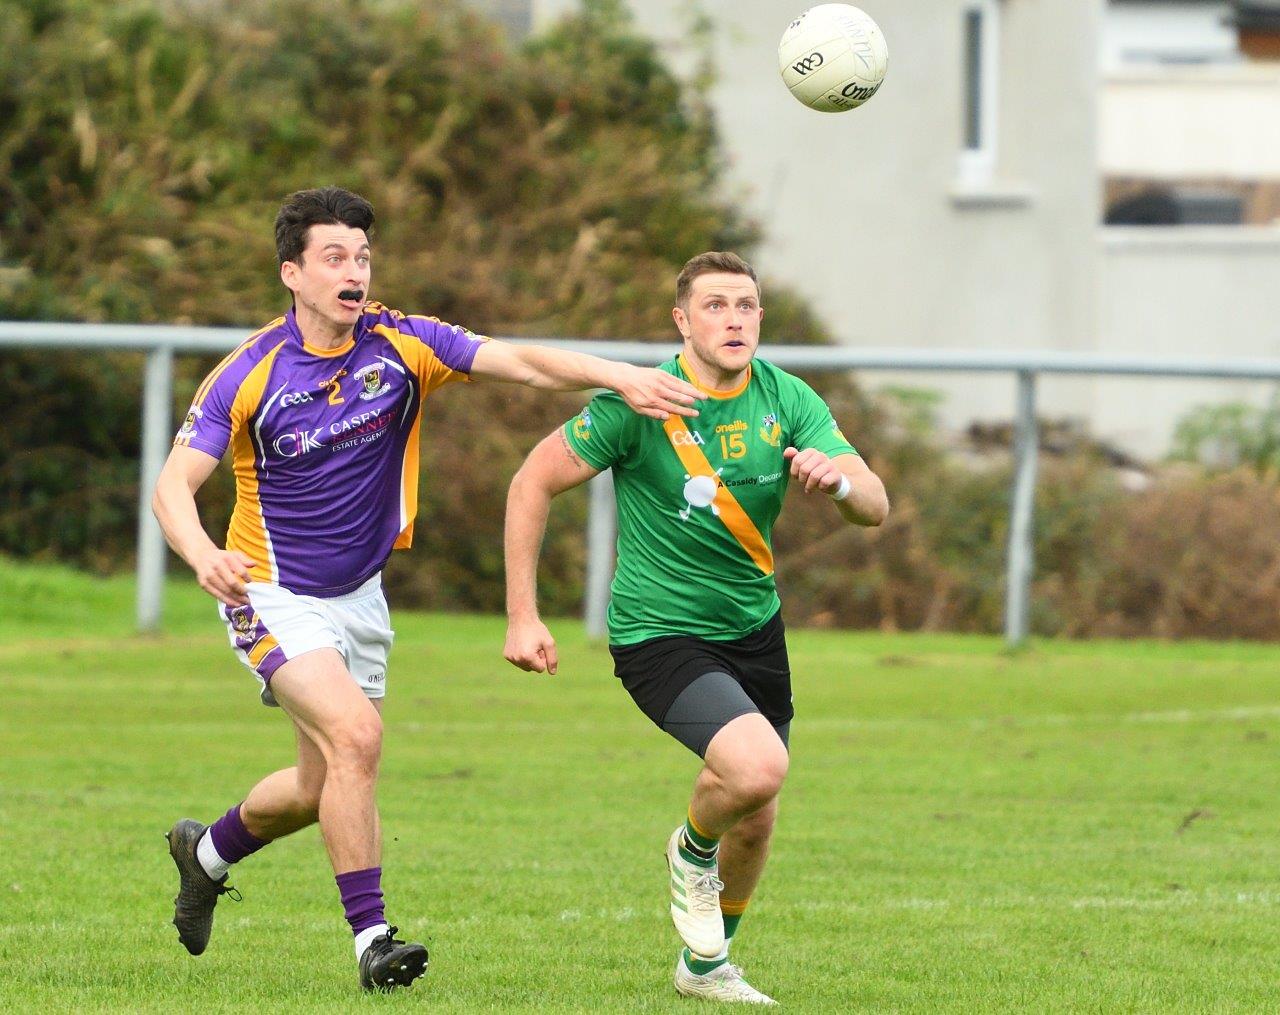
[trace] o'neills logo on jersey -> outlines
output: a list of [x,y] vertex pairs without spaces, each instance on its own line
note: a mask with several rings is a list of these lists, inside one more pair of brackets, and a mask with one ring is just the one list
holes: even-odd
[[671,443],[674,447],[689,446],[701,446],[705,445],[705,440],[698,431],[676,430],[670,434]]
[[363,389],[358,396],[363,400],[369,400],[386,392],[390,387],[389,382],[383,382],[381,364],[374,363],[363,367],[355,371],[354,377],[362,382]]

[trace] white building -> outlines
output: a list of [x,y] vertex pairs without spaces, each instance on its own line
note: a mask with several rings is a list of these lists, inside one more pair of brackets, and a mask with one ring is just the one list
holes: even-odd
[[[1094,350],[1125,354],[1280,357],[1280,318],[1270,304],[1280,290],[1280,229],[1273,226],[1103,226],[1104,179],[1244,183],[1280,179],[1280,63],[1247,62],[1238,50],[1230,3],[1162,0],[864,0],[890,42],[890,75],[874,100],[855,112],[823,115],[804,108],[786,92],[777,73],[776,42],[805,0],[702,0],[699,8],[713,19],[720,80],[712,93],[729,159],[728,185],[766,230],[756,266],[807,295],[842,343],[935,348]],[[1265,398],[1270,389],[1225,382],[1049,379],[1041,384],[1042,415],[1086,419],[1094,432],[1146,453],[1162,450],[1178,417],[1196,403]],[[1011,381],[953,375],[915,375],[891,380],[945,391],[947,420],[1008,417],[1013,409]],[[688,0],[629,0],[640,28],[657,38],[677,69],[688,64]],[[577,0],[529,0],[529,22],[535,31],[574,6]]]

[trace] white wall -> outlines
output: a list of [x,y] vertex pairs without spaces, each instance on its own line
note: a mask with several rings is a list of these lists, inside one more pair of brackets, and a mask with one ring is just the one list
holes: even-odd
[[[1103,251],[1099,306],[1101,318],[1099,348],[1110,353],[1178,357],[1280,358],[1280,319],[1276,312],[1276,297],[1280,290],[1280,230],[1219,227],[1156,229],[1110,227],[1100,230]],[[1177,420],[1195,405],[1235,401],[1260,402],[1271,393],[1271,385],[1224,381],[1113,381],[1096,383],[1091,413],[1095,430],[1144,453],[1162,452]]]
[[[728,192],[763,221],[768,239],[755,260],[760,271],[803,292],[843,343],[930,347],[1075,348],[1089,345],[1094,324],[1095,228],[1099,203],[1095,148],[1096,42],[1101,1],[1003,2],[997,173],[987,187],[957,187],[962,110],[962,0],[868,1],[862,5],[879,21],[889,45],[889,70],[885,85],[870,103],[852,112],[824,115],[804,108],[786,92],[777,70],[776,44],[789,21],[807,5],[801,0],[706,0],[700,5],[716,24],[717,62],[722,76],[712,95],[729,157]],[[1011,386],[1000,380],[931,377],[927,383],[948,392],[947,416],[958,423],[976,415],[1008,415]],[[679,59],[688,5],[678,0],[630,0],[639,25]],[[535,2],[535,27],[570,6],[569,0]],[[1062,407],[1076,405],[1080,395],[1068,384]]]
[[1227,1],[1207,3],[1202,0],[1167,0],[1163,2],[1112,0],[1107,7],[1099,39],[1103,68],[1109,71],[1125,65],[1172,61],[1231,61],[1239,58],[1237,32],[1226,20],[1232,8]]
[[1195,177],[1225,178],[1241,180],[1280,179],[1280,63],[1265,63],[1165,68],[1149,71],[1118,72],[1107,77],[1102,88],[1099,123],[1101,169],[1107,174],[1172,179]]
[[[1185,230],[1104,230],[1100,228],[1099,103],[1104,6],[1102,0],[1002,0],[998,158],[994,178],[983,188],[959,187],[957,169],[961,130],[962,0],[868,0],[862,5],[882,24],[890,49],[889,75],[880,93],[863,108],[839,115],[807,111],[786,93],[777,74],[776,40],[806,0],[702,0],[716,27],[721,80],[713,95],[728,156],[727,191],[763,222],[768,238],[756,261],[766,276],[786,282],[806,295],[843,343],[930,348],[1074,349],[1175,355],[1280,356],[1280,318],[1272,305],[1280,288],[1280,231],[1240,229],[1217,235]],[[1087,419],[1096,431],[1143,453],[1160,453],[1178,416],[1198,402],[1262,397],[1265,388],[1225,382],[1045,379],[1040,402],[1044,415]],[[996,378],[914,374],[901,377],[867,376],[871,385],[892,381],[938,389],[947,396],[943,417],[957,426],[975,418],[1010,418],[1013,383]],[[1110,25],[1140,8],[1173,21],[1150,37],[1172,45],[1216,36],[1209,4],[1112,4]],[[686,5],[676,0],[629,0],[639,22],[681,66]],[[534,0],[535,28],[575,0]],[[1135,22],[1125,38],[1145,38]]]

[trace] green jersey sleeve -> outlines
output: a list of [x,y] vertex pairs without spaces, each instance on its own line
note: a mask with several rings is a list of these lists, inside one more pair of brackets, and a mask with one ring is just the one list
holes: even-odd
[[632,449],[635,438],[635,421],[639,418],[616,393],[607,392],[597,396],[577,415],[564,424],[563,431],[570,448],[591,467],[600,470],[608,469],[626,460]]
[[830,457],[850,453],[857,454],[856,450],[844,435],[827,404],[809,385],[797,378],[791,377],[791,398],[793,402],[791,417],[793,424],[792,444],[799,450],[814,448]]

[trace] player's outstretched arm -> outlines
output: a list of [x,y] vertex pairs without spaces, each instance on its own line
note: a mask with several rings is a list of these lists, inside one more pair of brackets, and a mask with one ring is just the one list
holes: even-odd
[[537,444],[513,478],[508,495],[504,537],[508,625],[504,656],[512,664],[526,671],[556,673],[558,662],[554,639],[538,615],[536,596],[537,566],[552,498],[562,492],[579,485],[600,472],[587,464],[570,448],[562,430],[557,430]]
[[219,548],[210,538],[201,525],[194,495],[217,466],[218,460],[201,451],[180,446],[173,448],[158,478],[152,500],[152,509],[160,524],[168,543],[193,569],[202,588],[228,606],[244,605],[249,602],[245,585],[254,562],[240,554]]
[[616,391],[634,412],[665,421],[670,415],[697,416],[693,403],[704,396],[697,388],[680,378],[656,368],[644,368],[574,352],[533,345],[515,345],[498,341],[488,341],[477,350],[470,372],[472,379],[505,381],[548,390],[584,390],[594,388],[606,388]]
[[833,497],[842,516],[852,523],[865,526],[877,526],[883,523],[889,512],[889,503],[883,483],[869,468],[859,455],[848,453],[830,457],[814,448],[801,450],[789,446],[784,451],[784,457],[789,461],[791,476],[801,484],[806,493],[821,492]]

